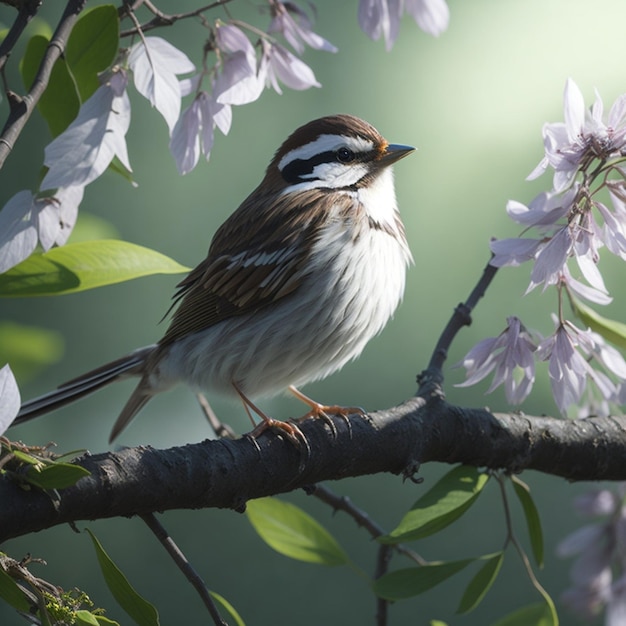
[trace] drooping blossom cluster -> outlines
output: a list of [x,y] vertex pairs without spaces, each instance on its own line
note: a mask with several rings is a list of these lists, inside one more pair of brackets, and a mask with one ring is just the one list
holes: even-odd
[[392,48],[399,33],[400,23],[403,13],[408,13],[423,31],[434,36],[439,36],[447,29],[449,21],[449,10],[445,0],[360,0],[358,10],[358,18],[360,27],[370,38],[377,40],[383,37],[387,51]]
[[562,600],[575,614],[586,619],[592,619],[605,610],[604,622],[605,626],[622,626],[626,621],[626,509],[624,505],[625,487],[622,483],[615,490],[603,489],[584,494],[575,499],[574,505],[578,513],[586,517],[601,518],[598,522],[588,524],[581,527],[563,539],[557,547],[557,553],[562,557],[576,557],[570,572],[572,586],[563,593]]
[[[312,70],[296,55],[302,53],[307,45],[315,49],[330,52],[337,52],[336,48],[312,30],[311,23],[302,9],[290,2],[271,1],[270,6],[272,17],[267,34],[258,38],[257,45],[253,45],[243,27],[233,23],[216,22],[207,51],[215,53],[215,64],[184,83],[185,95],[195,93],[194,100],[180,117],[171,135],[170,148],[181,174],[185,174],[195,167],[201,154],[208,158],[212,149],[215,127],[225,134],[229,132],[232,116],[231,106],[248,104],[257,100],[266,87],[271,87],[278,93],[282,93],[280,83],[294,90],[302,90],[320,86]],[[289,50],[275,39],[276,34],[281,34],[296,53]],[[204,88],[203,82],[208,82],[210,87]]]
[[509,318],[505,341],[478,344],[461,363],[468,370],[465,385],[477,383],[499,364],[490,391],[504,383],[509,402],[519,403],[531,392],[535,371],[528,361],[529,353],[537,360],[547,362],[553,395],[560,411],[566,415],[571,406],[578,406],[575,415],[608,414],[612,405],[622,405],[626,399],[626,363],[620,353],[608,344],[599,332],[580,328],[564,317],[563,304],[568,299],[576,313],[580,310],[579,298],[603,306],[612,301],[599,269],[600,249],[604,249],[626,261],[626,94],[619,97],[605,116],[602,100],[597,92],[593,105],[586,110],[581,91],[571,78],[566,84],[564,95],[564,122],[545,124],[543,130],[545,155],[528,178],[534,179],[549,169],[553,170],[553,188],[541,193],[527,205],[514,201],[507,203],[507,212],[513,220],[524,227],[524,234],[533,231],[537,235],[491,241],[492,265],[498,267],[519,265],[527,261],[533,261],[527,293],[541,285],[543,290],[553,286],[557,293],[559,314],[555,318],[554,333],[542,339],[538,334],[533,348],[520,362],[519,341],[528,334],[518,318]]

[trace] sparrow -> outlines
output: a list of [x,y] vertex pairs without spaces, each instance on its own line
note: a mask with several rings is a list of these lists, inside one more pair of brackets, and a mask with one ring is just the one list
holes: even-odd
[[42,396],[22,404],[15,425],[68,404],[114,381],[136,376],[139,382],[114,424],[110,438],[111,443],[153,396],[183,382],[195,389],[240,397],[250,416],[250,409],[261,418],[260,427],[282,428],[293,435],[291,424],[269,418],[254,404],[252,398],[275,395],[289,389],[312,409],[307,415],[326,416],[329,411],[342,413],[342,407],[329,407],[313,401],[297,389],[304,384],[327,377],[361,354],[368,341],[383,329],[403,298],[406,270],[412,259],[397,205],[391,166],[415,149],[409,146],[388,143],[372,125],[354,116],[342,114],[315,119],[295,130],[276,151],[260,184],[215,233],[206,258],[179,283],[173,298],[171,323],[161,340],[87,373]]

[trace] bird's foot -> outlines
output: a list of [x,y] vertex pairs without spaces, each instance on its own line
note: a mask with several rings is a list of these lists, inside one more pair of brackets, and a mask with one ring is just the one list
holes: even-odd
[[341,417],[350,429],[350,424],[348,417],[352,415],[357,415],[364,416],[366,413],[364,409],[360,407],[346,407],[338,405],[328,405],[322,404],[308,397],[292,385],[288,388],[296,397],[310,407],[310,411],[296,420],[292,420],[291,423],[298,423],[310,418],[324,420],[329,426],[335,438],[337,435],[337,429],[331,417],[333,415]]

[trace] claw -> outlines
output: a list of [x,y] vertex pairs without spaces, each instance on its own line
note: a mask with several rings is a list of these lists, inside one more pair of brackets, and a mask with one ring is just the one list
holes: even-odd
[[261,422],[255,426],[256,427],[245,436],[255,439],[258,438],[261,434],[268,430],[276,432],[283,435],[296,446],[300,446],[301,442],[306,442],[306,439],[299,427],[295,424],[278,420],[265,416],[264,415]]
[[[254,426],[253,430],[245,435],[254,444],[258,451],[260,451],[260,447],[256,439],[269,429],[282,435],[301,451],[301,455],[299,469],[301,471],[305,468],[307,460],[310,458],[311,450],[308,442],[305,436],[296,423],[277,420],[270,417],[261,410],[251,401],[250,401],[233,381],[233,386],[240,397],[248,415]],[[261,422],[256,425],[252,416],[251,411],[255,413],[261,418]]]
[[335,415],[340,416],[346,423],[350,430],[351,426],[348,417],[352,415],[358,415],[362,416],[366,415],[365,410],[360,407],[345,407],[337,405],[325,405],[317,402],[307,396],[301,392],[294,386],[289,386],[289,390],[299,399],[310,407],[310,411],[296,421],[299,422],[309,418],[322,419],[328,424],[335,438],[337,437],[337,430],[335,425],[330,416]]

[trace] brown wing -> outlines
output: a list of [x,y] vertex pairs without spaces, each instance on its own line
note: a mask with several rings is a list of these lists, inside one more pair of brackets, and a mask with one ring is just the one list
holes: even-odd
[[[178,290],[174,297],[180,304],[160,345],[167,345],[189,334],[203,330],[229,317],[255,311],[293,292],[301,283],[307,273],[306,268],[310,248],[317,238],[320,228],[329,217],[331,201],[328,194],[321,189],[278,196],[274,194],[260,203],[257,189],[218,230],[210,247],[208,257],[195,268],[178,286]],[[346,208],[353,202],[345,195]],[[311,210],[312,203],[317,205],[316,211]],[[332,204],[338,203],[334,194]]]

